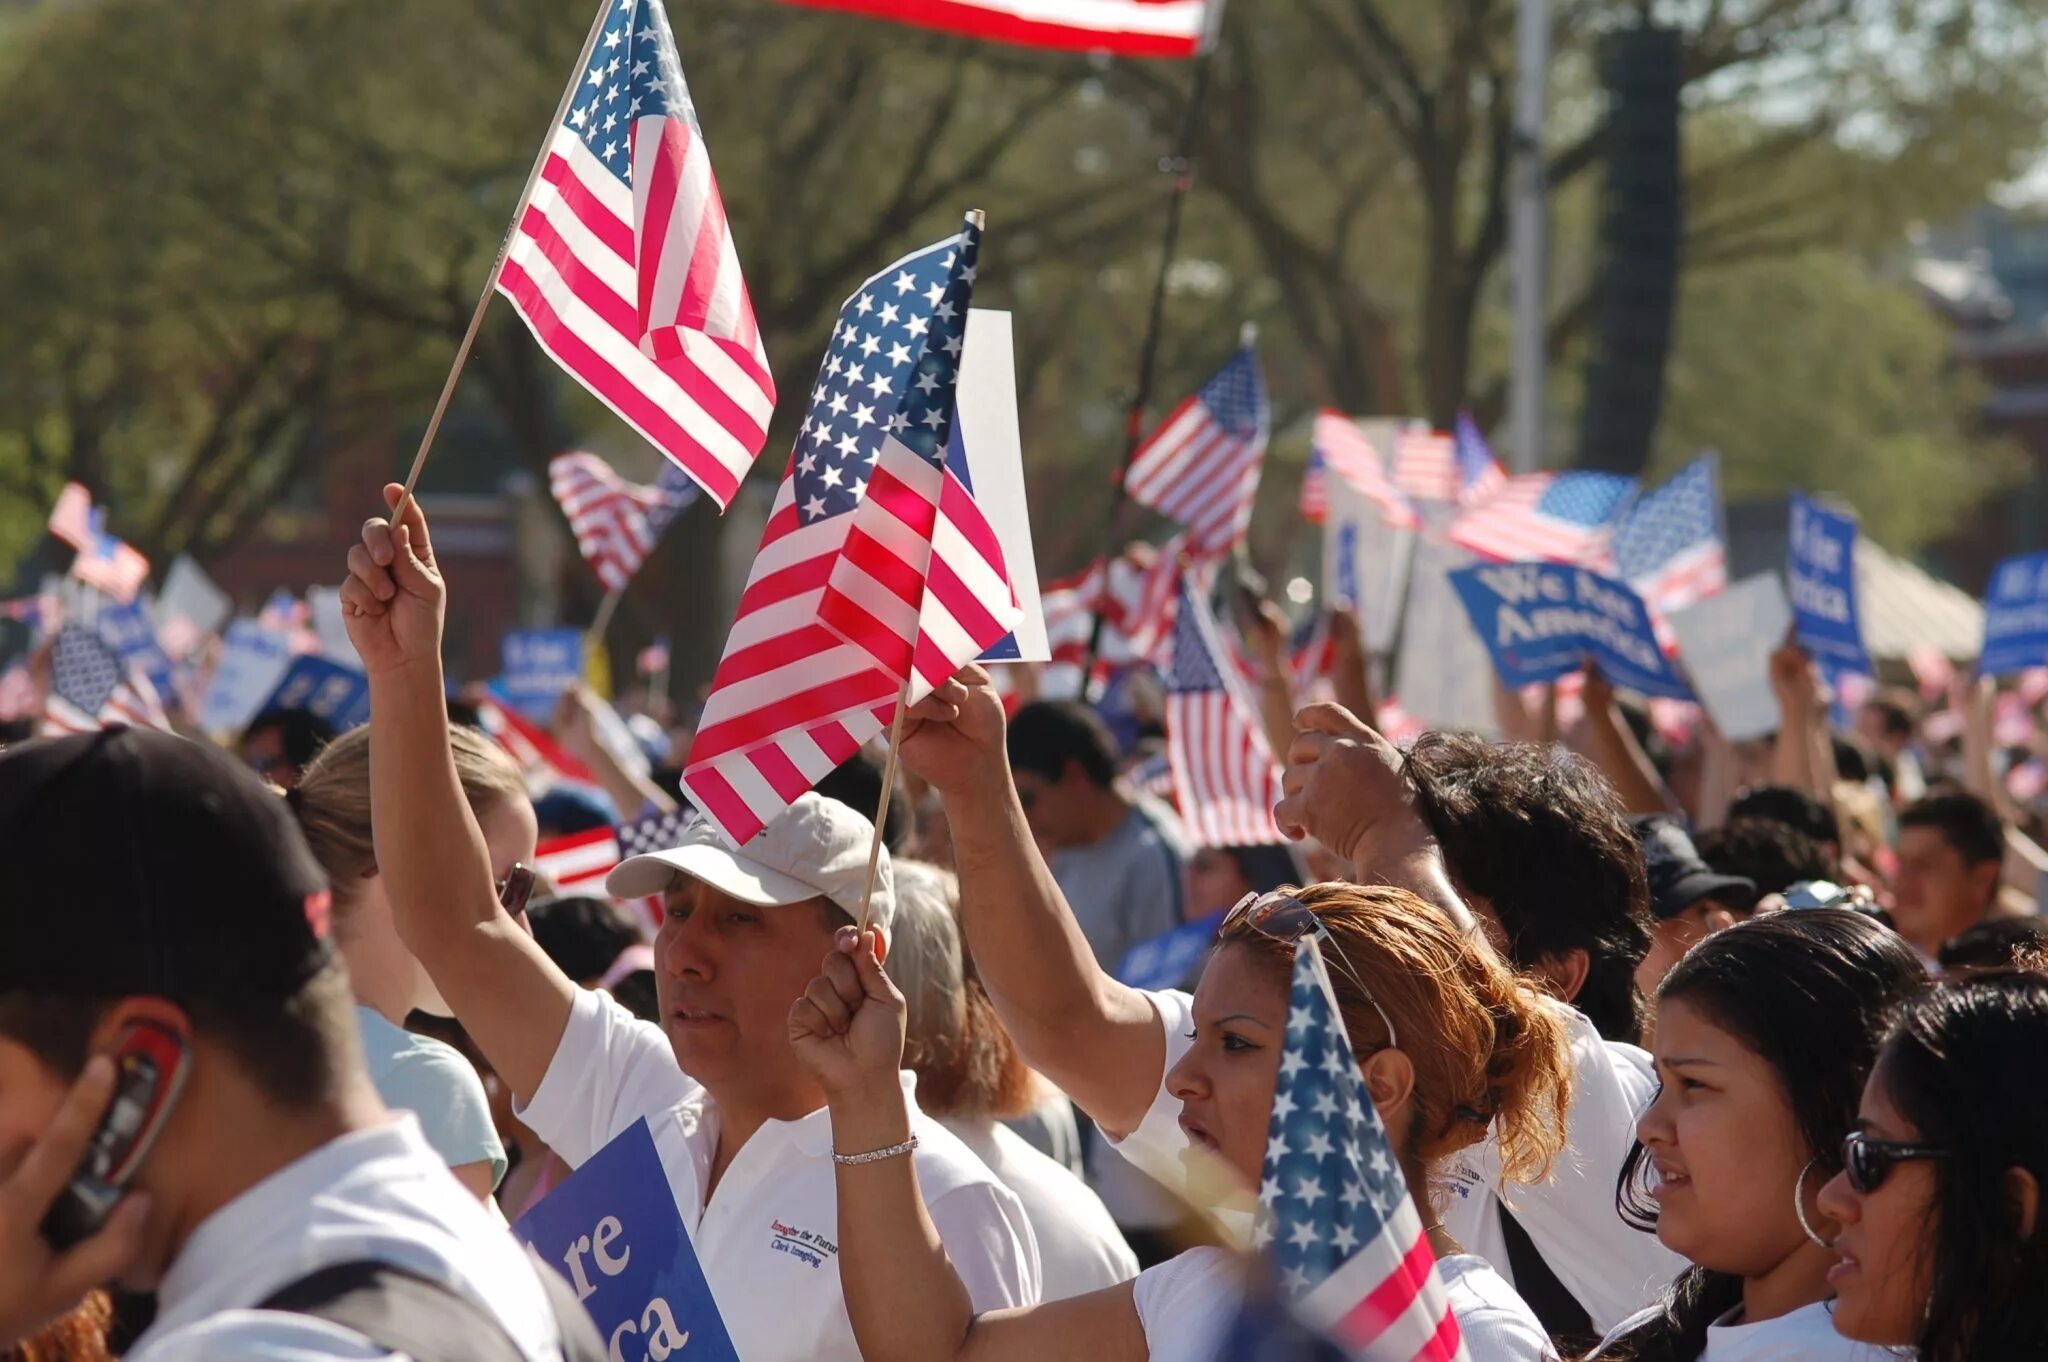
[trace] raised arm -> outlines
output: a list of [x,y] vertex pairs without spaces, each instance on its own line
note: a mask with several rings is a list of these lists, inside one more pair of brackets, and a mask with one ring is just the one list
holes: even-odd
[[1668,813],[1677,803],[1622,715],[1613,688],[1594,663],[1585,664],[1583,698],[1585,717],[1573,745],[1601,771],[1615,788],[1630,814]]
[[678,807],[676,800],[648,777],[627,768],[599,735],[599,707],[605,703],[581,682],[567,687],[557,700],[551,726],[555,736],[569,752],[588,767],[618,811],[621,821],[632,821],[644,807],[664,815],[675,813]]
[[[1370,654],[1361,614],[1351,609],[1332,610],[1328,626],[1333,650],[1331,681],[1337,703],[1350,711],[1368,725],[1375,728],[1379,726],[1377,703],[1372,691],[1370,676]],[[1284,753],[1288,744],[1282,744],[1275,749],[1277,755]]]
[[946,807],[961,887],[961,924],[984,985],[1024,1059],[1065,1091],[1100,1126],[1118,1137],[1134,1131],[1155,1099],[1165,1066],[1165,1041],[1153,1007],[1144,995],[1116,981],[1101,968],[1031,835],[1007,762],[1004,711],[984,672],[970,667],[913,710],[906,724],[901,753],[904,766],[939,791]]
[[[348,557],[350,576],[341,593],[345,623],[371,682],[371,788],[375,853],[400,935],[498,1073],[524,1098],[536,1092],[567,1024],[575,986],[500,906],[487,846],[462,791],[449,744],[441,650],[446,593],[418,501],[409,498],[406,515],[394,534],[382,519],[370,519]],[[394,483],[385,489],[387,505],[396,505],[401,489]]]
[[[862,1356],[904,1362],[1027,1362],[1074,1353],[1074,1339],[1087,1338],[1089,1356],[1112,1362],[1145,1362],[1147,1350],[1129,1282],[1081,1298],[974,1317],[967,1289],[951,1263],[923,1201],[913,1159],[906,1151],[836,1168],[840,1282]],[[874,932],[859,937],[851,927],[842,929],[835,949],[789,1015],[790,1046],[828,1098],[834,1153],[854,1155],[903,1150],[913,1133],[899,1077],[905,1025],[905,1000],[883,972]]]

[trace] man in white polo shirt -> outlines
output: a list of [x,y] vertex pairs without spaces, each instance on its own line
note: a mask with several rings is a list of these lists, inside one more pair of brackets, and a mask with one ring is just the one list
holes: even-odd
[[[654,943],[661,1025],[640,1022],[602,994],[576,988],[499,904],[484,838],[454,778],[439,650],[445,594],[416,502],[410,505],[396,541],[379,520],[367,524],[343,593],[348,625],[371,681],[371,764],[376,858],[403,937],[497,1072],[525,1099],[522,1119],[573,1165],[647,1118],[673,1194],[737,1352],[749,1362],[859,1358],[840,1288],[833,1156],[872,1152],[832,1149],[825,1100],[788,1045],[788,1014],[859,907],[873,826],[862,815],[812,793],[740,851],[705,826],[678,848],[617,866],[608,887],[618,896],[662,895],[666,917]],[[916,1168],[934,1221],[979,1310],[1037,1302],[1041,1290],[1038,1254],[1018,1200],[948,1132],[917,1116]],[[885,935],[894,906],[885,854],[872,913]],[[491,816],[533,817],[523,807]]]

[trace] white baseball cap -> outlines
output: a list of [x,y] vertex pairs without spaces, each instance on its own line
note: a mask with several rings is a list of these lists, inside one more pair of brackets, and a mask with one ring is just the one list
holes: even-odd
[[[874,829],[869,818],[832,799],[808,791],[742,848],[736,848],[706,819],[692,824],[676,848],[631,857],[617,865],[607,877],[606,890],[615,897],[626,899],[662,894],[679,874],[701,881],[735,899],[759,906],[785,906],[824,896],[858,919]],[[893,870],[887,848],[881,848],[870,907],[870,921],[887,929],[894,916]]]

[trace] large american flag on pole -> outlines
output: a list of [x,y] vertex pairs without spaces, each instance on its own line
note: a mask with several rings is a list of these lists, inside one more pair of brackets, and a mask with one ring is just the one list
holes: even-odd
[[810,7],[848,11],[987,40],[1065,50],[1106,52],[1122,56],[1188,58],[1200,51],[1207,23],[1206,0],[785,0]]
[[[953,467],[937,468],[947,444],[980,232],[969,229],[906,257],[868,280],[843,307],[787,469],[778,491],[685,767],[683,784],[698,807],[733,841],[742,844],[884,727],[911,659],[921,675],[934,653],[918,654],[927,641],[943,655],[1016,608],[998,561],[985,553],[993,541]],[[928,560],[942,554],[963,592],[954,596]],[[986,614],[979,631],[966,601],[970,595]],[[910,521],[929,516],[929,539]],[[936,597],[944,597],[950,622],[940,620]]]
[[570,525],[581,554],[607,591],[623,591],[670,523],[698,497],[699,487],[676,467],[665,462],[654,486],[635,484],[622,477],[598,455],[575,450],[556,456],[549,464],[550,488]]
[[1226,651],[1199,580],[1183,577],[1169,656],[1163,664],[1168,757],[1181,816],[1197,846],[1224,846],[1283,842],[1271,811],[1282,796],[1280,769],[1258,722],[1258,712],[1226,660]]
[[51,656],[51,681],[38,731],[40,736],[63,736],[118,725],[173,731],[159,696],[147,678],[122,660],[116,649],[87,624],[66,624],[57,636]]
[[579,72],[564,120],[554,131],[530,199],[514,226],[497,284],[553,359],[706,490],[723,507],[728,505],[765,439],[775,400],[774,383],[662,0],[604,0],[609,10],[586,69]]
[[1469,1362],[1469,1355],[1414,1203],[1378,1113],[1370,1100],[1313,935],[1296,946],[1290,994],[1290,1009],[1262,1172],[1257,1240],[1269,1248],[1285,1293],[1305,1320],[1343,1344],[1351,1356],[1431,1362]]
[[1135,452],[1125,482],[1132,500],[1186,526],[1188,552],[1200,558],[1225,554],[1242,539],[1247,529],[1269,430],[1269,406],[1255,351],[1246,344],[1204,385],[1175,409]]
[[1592,470],[1529,474],[1509,478],[1494,495],[1471,507],[1453,520],[1447,532],[1450,542],[1492,561],[1546,561],[1606,570],[1611,564],[1610,551],[1614,528],[1636,493],[1635,479]]
[[1611,548],[1616,576],[1629,583],[1657,615],[1675,612],[1721,592],[1729,582],[1716,456],[1707,453],[1690,462],[1667,482],[1637,499],[1615,527]]

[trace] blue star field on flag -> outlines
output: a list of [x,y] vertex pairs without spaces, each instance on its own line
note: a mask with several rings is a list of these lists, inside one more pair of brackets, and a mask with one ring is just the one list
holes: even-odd
[[980,242],[980,230],[968,224],[961,234],[930,246],[881,272],[849,300],[841,314],[795,445],[795,495],[802,524],[809,525],[857,507],[887,434],[933,464],[943,463],[953,420],[953,402]]
[[1643,580],[1680,553],[1722,539],[1722,513],[1714,460],[1709,455],[1690,462],[1666,483],[1640,497],[1614,530],[1613,549],[1617,576],[1632,583]]
[[678,57],[672,30],[662,0],[619,0],[604,25],[589,68],[585,70],[564,122],[622,183],[630,183],[632,172],[630,131],[633,120],[645,116],[676,116],[698,127],[696,113]]

